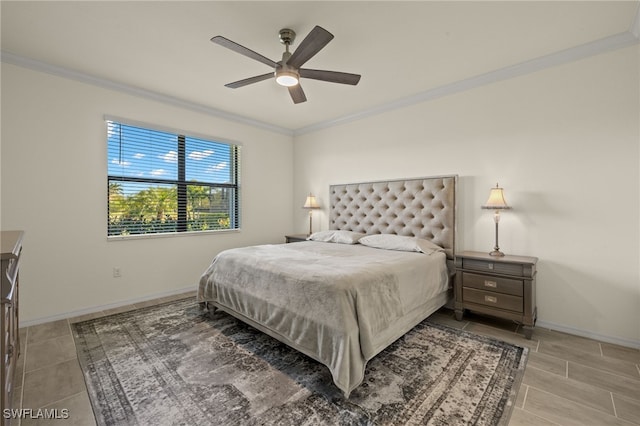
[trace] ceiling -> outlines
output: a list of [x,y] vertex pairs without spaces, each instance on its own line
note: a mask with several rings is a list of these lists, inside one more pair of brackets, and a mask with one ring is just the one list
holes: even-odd
[[[637,43],[638,1],[460,2],[450,1],[298,2],[236,1],[111,2],[1,1],[1,43],[3,60],[137,92],[259,125],[263,123],[285,132],[294,132],[406,103],[421,96],[488,73],[501,79],[499,71],[533,60],[574,51],[585,43],[600,47],[599,40],[616,40],[616,35],[630,34]],[[316,24],[335,34],[335,39],[303,66],[313,68],[361,74],[362,78],[357,87],[302,79],[302,85],[309,101],[294,106],[286,89],[269,80],[237,89],[225,88],[226,83],[269,72],[268,66],[209,42],[211,37],[219,34],[278,62],[284,49],[277,38],[280,28],[292,28],[298,35],[292,50]]]

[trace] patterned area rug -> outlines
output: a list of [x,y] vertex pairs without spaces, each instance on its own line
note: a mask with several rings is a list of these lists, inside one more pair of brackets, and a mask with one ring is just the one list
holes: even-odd
[[334,387],[328,368],[224,313],[218,311],[212,319],[190,298],[166,304],[73,324],[74,338],[97,423],[103,425],[371,425],[431,424],[436,425],[507,425],[526,362],[527,350],[507,343],[424,321],[369,362],[363,384],[354,390],[348,400]]

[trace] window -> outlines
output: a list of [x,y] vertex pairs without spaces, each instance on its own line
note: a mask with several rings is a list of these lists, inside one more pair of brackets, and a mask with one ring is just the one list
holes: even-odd
[[181,232],[193,232],[232,229],[239,229],[239,146],[218,142],[107,120],[108,168],[108,236],[119,236]]

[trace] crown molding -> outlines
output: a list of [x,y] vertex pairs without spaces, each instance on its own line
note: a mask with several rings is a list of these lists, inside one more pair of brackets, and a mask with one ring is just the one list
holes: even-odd
[[94,76],[66,68],[53,65],[4,51],[0,51],[0,58],[2,62],[57,76],[108,89],[114,90],[191,110],[273,132],[289,136],[293,136],[293,130],[225,111],[156,92]]
[[616,50],[636,44],[640,41],[638,36],[640,17],[640,7],[629,31],[611,36],[578,46],[560,51],[486,73],[465,79],[422,92],[338,118],[317,123],[294,130],[294,136],[301,135],[355,121],[398,109],[487,85],[500,81],[517,77],[610,51]]

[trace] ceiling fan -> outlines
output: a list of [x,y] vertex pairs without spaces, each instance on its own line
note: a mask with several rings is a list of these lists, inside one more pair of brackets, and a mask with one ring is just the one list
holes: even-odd
[[284,44],[286,49],[282,56],[282,60],[278,62],[273,61],[249,49],[222,36],[211,37],[212,42],[227,48],[272,67],[275,71],[226,84],[225,86],[234,89],[275,77],[276,83],[287,87],[293,102],[297,104],[306,101],[306,96],[299,82],[300,78],[306,78],[342,84],[357,85],[360,79],[361,75],[332,71],[300,68],[305,63],[329,43],[334,37],[331,33],[319,26],[315,26],[311,32],[305,37],[293,53],[289,53],[289,47],[295,39],[296,33],[290,29],[283,29],[279,32],[280,42]]

